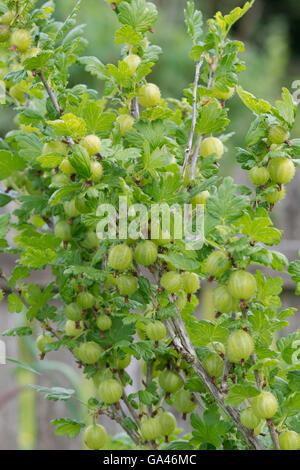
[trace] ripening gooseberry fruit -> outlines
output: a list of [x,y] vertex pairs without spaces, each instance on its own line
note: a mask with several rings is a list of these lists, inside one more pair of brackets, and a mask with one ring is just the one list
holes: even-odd
[[59,141],[51,141],[53,142],[48,142],[43,145],[42,151],[42,155],[55,154],[66,155],[67,153],[67,148],[65,144],[63,142]]
[[23,52],[27,50],[30,46],[32,38],[30,32],[24,29],[20,29],[15,31],[11,34],[10,41],[11,45],[16,47],[19,51]]
[[118,276],[116,284],[121,294],[127,296],[131,295],[137,290],[138,286],[138,282],[136,277],[131,274],[130,274]]
[[170,370],[166,370],[161,373],[159,377],[159,383],[161,387],[165,392],[170,393],[174,393],[180,389],[183,385],[183,381],[177,372]]
[[[85,237],[83,241],[81,241],[81,245],[85,248],[89,250],[99,246],[99,240],[96,233],[94,231],[90,230],[87,233],[86,231]],[[75,207],[76,209],[76,206]]]
[[63,206],[64,207],[64,211],[67,217],[71,218],[75,218],[79,216],[80,214],[80,213],[77,209],[75,204],[75,200],[73,199],[69,201],[66,201]]
[[82,319],[82,309],[76,304],[78,303],[72,303],[68,305],[65,308],[64,312],[66,317],[70,320],[74,321],[78,321]]
[[198,276],[194,273],[186,272],[181,275],[182,285],[182,289],[188,294],[192,294],[198,291],[200,287],[200,281]]
[[212,377],[218,378],[222,376],[224,367],[224,362],[222,358],[216,353],[211,353],[205,358],[203,362],[203,366],[207,373]]
[[199,204],[199,205],[201,204],[205,205],[206,204],[206,200],[210,197],[210,195],[209,191],[205,190],[207,191],[203,191],[198,194],[191,199],[191,203],[196,205]]
[[179,274],[175,272],[168,272],[164,274],[163,274],[160,280],[160,285],[169,293],[177,293],[181,288],[182,290],[182,280],[180,274]]
[[180,312],[186,306],[187,302],[187,295],[185,291],[181,290],[177,293],[177,297],[176,304]]
[[0,25],[0,43],[3,42],[7,41],[10,35],[10,30],[9,26],[5,25]]
[[202,157],[206,157],[213,154],[216,154],[216,158],[219,159],[223,156],[224,152],[224,146],[221,140],[217,138],[213,137],[209,137],[205,139],[204,139],[200,147],[200,154]]
[[192,394],[187,390],[183,389],[178,391],[177,391],[174,397],[174,405],[179,412],[182,413],[187,414],[185,413],[190,413],[195,409],[197,405],[193,402],[192,398]]
[[141,105],[147,108],[157,106],[160,101],[161,97],[160,90],[155,84],[149,83],[144,85],[140,88],[138,95],[138,98]]
[[239,271],[235,271],[230,275],[228,283],[228,291],[232,297],[245,300],[250,298],[255,294],[257,287],[256,281],[254,276],[250,273],[242,270],[237,270]]
[[4,25],[10,25],[15,16],[14,12],[10,10],[8,11],[2,15],[1,20],[1,24]]
[[68,336],[76,337],[80,335],[84,330],[84,325],[83,321],[81,321],[78,323],[74,321],[70,320],[68,320],[65,325],[65,331]]
[[267,183],[270,178],[270,175],[268,169],[264,167],[260,167],[256,166],[250,170],[249,174],[249,178],[252,183],[258,185],[263,185]]
[[161,434],[164,436],[168,436],[174,432],[176,428],[177,424],[175,416],[172,413],[168,412],[162,412],[158,417],[159,422],[161,429]]
[[235,300],[230,294],[226,286],[221,286],[217,288],[216,288],[213,293],[213,299],[215,308],[218,312],[223,313],[229,313],[233,311],[235,307]]
[[252,407],[254,412],[259,418],[264,419],[268,419],[273,417],[276,412],[278,408],[278,404],[277,399],[271,392],[263,391],[265,392],[261,392],[258,396],[254,397],[252,403]]
[[166,336],[167,333],[165,325],[160,321],[156,321],[147,324],[145,330],[147,337],[151,340],[155,341],[159,341],[163,340]]
[[240,420],[241,422],[245,427],[249,429],[253,429],[253,430],[259,426],[260,422],[260,418],[256,415],[251,407],[250,407],[243,410],[242,411],[240,415]]
[[226,87],[226,90],[220,88],[215,85],[212,88],[212,90],[217,98],[221,100],[226,100],[230,99],[233,95],[235,91],[235,88],[233,87]]
[[300,436],[297,432],[288,430],[284,430],[286,431],[281,432],[279,436],[279,441],[280,449],[283,450],[297,450],[300,446]]
[[99,359],[103,351],[100,345],[93,341],[89,341],[91,342],[81,343],[79,347],[78,355],[81,361],[86,364],[95,364]]
[[132,252],[130,248],[125,244],[122,244],[112,247],[109,253],[108,259],[108,263],[111,267],[112,269],[120,271],[124,271],[124,270],[128,269],[132,262],[133,258]]
[[64,241],[71,241],[72,239],[71,229],[69,224],[65,221],[60,221],[55,225],[54,232],[55,236],[58,238],[59,238]]
[[107,440],[107,434],[105,429],[102,425],[96,424],[94,424],[87,427],[84,433],[84,441],[87,447],[92,450],[98,450],[102,448],[105,444]]
[[51,179],[51,183],[53,186],[54,187],[58,187],[66,185],[70,183],[70,180],[68,176],[62,173],[58,173],[58,174],[53,175]]
[[284,143],[288,138],[288,132],[282,127],[278,125],[274,126],[271,126],[269,130],[269,140],[273,143],[278,145]]
[[94,161],[92,162],[91,163],[91,181],[97,183],[101,180],[103,173],[103,168],[100,162]]
[[130,76],[132,77],[135,73],[137,69],[141,62],[141,58],[138,55],[134,54],[129,54],[124,60],[124,62],[128,65],[129,69]]
[[91,293],[86,291],[83,291],[79,293],[76,299],[76,302],[78,306],[82,309],[88,309],[93,307],[95,303],[95,298]]
[[273,204],[277,203],[278,202],[284,198],[285,194],[285,188],[282,184],[281,188],[275,188],[271,191],[265,194],[264,193],[264,198],[268,203]]
[[112,321],[110,317],[108,315],[102,314],[98,316],[96,322],[98,328],[102,331],[106,331],[110,329],[112,325]]
[[291,159],[287,158],[275,157],[270,160],[268,166],[268,170],[271,178],[273,182],[280,184],[287,183],[292,180],[295,174],[295,167]]
[[236,330],[231,333],[228,338],[227,343],[227,354],[229,361],[234,363],[238,363],[242,360],[247,360],[254,351],[254,342],[252,338],[246,331],[242,330]]
[[61,162],[60,166],[60,170],[66,175],[72,175],[76,173],[75,169],[73,167],[67,157]]
[[117,117],[116,122],[119,124],[120,128],[121,135],[124,136],[126,132],[130,131],[133,127],[134,121],[135,121],[133,117],[127,114],[124,114]]
[[118,402],[122,396],[123,394],[123,389],[121,385],[117,380],[112,378],[113,379],[108,379],[101,382],[98,389],[98,394],[101,400],[106,404],[113,404]]
[[149,266],[155,262],[156,261],[158,252],[157,247],[153,242],[149,240],[145,240],[137,244],[137,245],[134,252],[134,256],[137,262],[142,265],[145,266]]
[[45,348],[46,345],[50,343],[53,343],[54,340],[53,339],[50,335],[42,334],[38,336],[36,340],[36,345],[40,352],[44,354],[46,353]]
[[153,441],[157,438],[162,434],[162,430],[160,424],[159,419],[160,418],[157,417],[153,418],[146,418],[146,419],[142,421],[140,429],[142,436],[145,440]]
[[126,354],[124,358],[122,360],[120,357],[116,357],[114,360],[113,367],[118,370],[122,370],[126,369],[129,365],[131,361],[131,356],[130,354]]
[[216,251],[211,253],[208,257],[205,262],[205,266],[206,272],[210,274],[211,276],[218,277],[226,271],[230,266],[230,262],[228,258],[227,254],[222,251]]
[[88,152],[90,156],[96,155],[100,150],[101,146],[101,141],[96,135],[92,134],[85,137],[80,141],[80,145],[85,148]]

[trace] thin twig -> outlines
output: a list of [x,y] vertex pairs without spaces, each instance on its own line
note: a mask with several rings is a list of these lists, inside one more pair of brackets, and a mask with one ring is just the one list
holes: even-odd
[[195,76],[193,88],[193,94],[192,117],[192,121],[191,128],[188,141],[187,146],[185,150],[185,157],[183,166],[182,171],[182,177],[184,178],[187,166],[189,161],[192,148],[195,129],[196,125],[197,113],[197,94],[198,86],[200,75],[200,70],[204,60],[204,54],[203,53],[199,61],[196,65]]
[[121,407],[120,410],[120,415],[115,409],[101,408],[99,411],[99,415],[103,415],[107,416],[112,420],[117,422],[130,437],[136,445],[140,445],[140,437],[133,430],[126,427],[124,423],[124,419],[127,417]]
[[267,422],[270,434],[274,447],[275,450],[280,450],[279,440],[278,439],[278,435],[275,429],[274,424],[272,420],[273,419],[268,419]]
[[228,392],[228,379],[229,365],[229,361],[227,355],[225,355],[224,359],[224,363],[223,374],[220,387],[221,391],[223,394],[223,396],[226,396]]
[[138,98],[136,97],[134,97],[131,102],[131,113],[132,115],[135,119],[139,119],[140,117],[139,107]]
[[62,115],[62,111],[55,96],[46,79],[42,71],[38,71],[37,73],[41,80],[44,86],[53,105],[55,109],[59,115]]

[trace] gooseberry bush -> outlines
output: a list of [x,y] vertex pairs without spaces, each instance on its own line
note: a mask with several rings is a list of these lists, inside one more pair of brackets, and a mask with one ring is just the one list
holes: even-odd
[[[37,8],[35,0],[0,1],[1,78],[6,96],[2,108],[14,107],[16,128],[0,141],[1,208],[13,202],[13,213],[6,211],[0,218],[1,252],[15,254],[17,261],[12,273],[0,273],[7,286],[9,312],[24,315],[24,324],[3,333],[7,336],[37,335],[36,344],[41,360],[61,348],[69,350],[85,377],[95,384],[95,393],[85,405],[90,419],[85,423],[67,417],[52,421],[58,435],[73,437],[82,432],[88,449],[101,449],[107,445],[107,432],[101,423],[103,415],[118,423],[128,436],[124,442],[128,449],[268,449],[297,450],[300,445],[300,395],[299,332],[280,336],[296,309],[281,307],[282,278],[274,272],[288,272],[296,284],[296,293],[300,293],[300,261],[289,262],[283,254],[271,248],[281,241],[282,231],[273,226],[271,215],[274,206],[284,197],[300,156],[300,139],[290,139],[297,108],[287,88],[275,105],[256,97],[238,85],[239,74],[246,67],[240,58],[244,45],[228,37],[231,27],[254,5],[252,1],[224,16],[219,12],[206,23],[192,1],[188,0],[184,16],[191,43],[191,59],[196,65],[192,83],[183,91],[182,100],[162,97],[159,87],[147,80],[162,50],[151,42],[158,14],[155,4],[142,0],[107,2],[120,22],[113,41],[122,49],[119,63],[104,65],[99,58],[84,56],[83,26],[76,25],[79,3],[64,22],[55,21],[52,0]],[[96,230],[101,217],[97,210],[101,203],[118,207],[119,196],[127,197],[128,208],[138,203],[150,208],[151,204],[191,204],[193,213],[204,207],[204,239],[202,247],[189,250],[184,239],[178,239],[160,226],[159,238],[101,238]],[[235,151],[236,160],[249,175],[249,186],[235,184],[232,177],[219,176],[220,159],[228,158],[229,99],[234,95],[254,116],[243,146]],[[206,282],[213,283],[214,320],[199,320],[198,293]],[[102,95],[82,84],[69,85],[73,64],[81,66],[104,85]],[[73,400],[73,389],[35,387],[50,400]],[[53,281],[45,287],[29,280],[32,271],[42,272],[50,267]],[[176,422],[181,415],[191,430],[186,434]],[[141,381],[130,365],[139,365]],[[11,246],[6,238],[9,231],[14,233]],[[271,275],[262,274],[265,267]]]

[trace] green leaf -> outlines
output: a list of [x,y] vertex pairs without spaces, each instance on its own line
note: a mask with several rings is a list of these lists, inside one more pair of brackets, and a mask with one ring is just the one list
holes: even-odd
[[46,266],[44,265],[51,264],[57,257],[57,253],[51,249],[47,248],[42,250],[35,248],[26,248],[24,255],[23,253],[19,262],[24,265],[28,266],[34,269],[40,268]]
[[282,97],[282,101],[277,101],[276,104],[279,114],[286,123],[290,126],[294,124],[297,106],[294,103],[293,98],[288,89],[284,88],[283,87]]
[[28,161],[33,161],[42,154],[42,143],[40,139],[36,135],[22,132],[19,132],[15,137],[18,149],[18,156]]
[[13,293],[8,296],[8,311],[11,313],[15,313],[13,312],[20,313],[23,309],[24,305],[23,303],[16,293]]
[[195,7],[194,0],[190,0],[187,2],[187,6],[184,12],[185,16],[185,22],[187,27],[188,33],[192,40],[194,44],[198,44],[197,43],[200,39],[202,34],[203,18],[201,11],[197,10],[195,10]]
[[14,155],[9,152],[5,150],[0,150],[0,180],[6,179],[7,178],[17,171],[20,171],[24,169],[26,165],[26,162],[21,157],[16,154],[14,154]]
[[201,113],[196,126],[196,131],[202,134],[207,134],[220,132],[224,130],[228,125],[230,121],[227,117],[226,111],[219,106],[217,102],[211,102],[206,105],[202,107]]
[[[25,327],[20,327],[12,328],[3,332],[2,335],[3,336],[28,336],[32,335],[32,329],[24,326]],[[15,361],[11,360],[11,362],[18,362],[16,361]],[[11,359],[7,359],[9,360]]]
[[246,2],[243,8],[238,7],[233,10],[227,15],[223,16],[221,12],[217,12],[216,16],[215,14],[216,21],[220,27],[223,33],[223,37],[226,37],[232,26],[251,8],[254,3],[255,0],[251,0],[250,2]]
[[83,147],[79,145],[74,145],[73,149],[72,150],[72,154],[69,158],[69,160],[71,164],[75,170],[78,175],[88,180],[91,176],[91,160],[87,150]]
[[288,272],[291,276],[292,280],[295,282],[296,286],[296,295],[299,295],[300,293],[300,261],[298,260],[291,262],[288,268]]
[[268,217],[262,217],[252,218],[248,213],[244,213],[242,217],[239,220],[236,225],[241,227],[243,233],[249,236],[252,241],[261,242],[270,245],[279,244],[280,240],[283,233],[284,232],[272,227],[271,228],[272,222]]
[[108,77],[108,73],[104,64],[96,57],[92,57],[84,56],[86,57],[81,57],[77,60],[80,64],[85,65],[85,70],[90,73],[94,76],[101,80],[106,80]]
[[20,70],[12,71],[5,75],[4,80],[8,81],[12,81],[15,84],[27,79],[27,72],[23,69]]
[[171,253],[171,252],[167,255],[159,255],[159,257],[168,263],[170,263],[176,268],[180,270],[189,271],[195,271],[199,269],[201,265],[200,264],[197,260],[191,257],[189,258],[186,254],[176,253]]
[[203,421],[198,415],[194,414],[191,415],[191,424],[194,429],[193,434],[193,440],[199,444],[209,443],[215,446],[216,448],[220,446],[222,441],[222,436],[226,433],[227,427],[226,423],[224,421],[220,421],[220,416],[215,407],[211,407],[210,409],[205,411],[203,415]]
[[175,440],[168,444],[165,448],[165,450],[194,450],[195,448],[189,441],[179,440]]
[[31,70],[29,71],[36,70],[40,70],[42,69],[44,65],[48,63],[50,59],[54,55],[54,51],[48,50],[42,50],[37,56],[33,57],[27,58],[23,63],[25,70]]
[[255,388],[254,386],[248,385],[241,385],[237,384],[230,387],[227,398],[226,397],[225,403],[226,405],[230,405],[234,407],[238,405],[244,401],[244,400],[249,398],[254,397],[260,394],[260,391]]
[[120,44],[127,43],[131,45],[140,45],[142,42],[143,37],[142,34],[138,33],[139,32],[134,31],[133,27],[127,24],[124,24],[120,29],[116,31],[115,36],[115,44]]
[[297,371],[292,371],[288,372],[287,376],[289,384],[289,388],[293,391],[298,392],[300,389],[300,370],[295,370]]
[[259,115],[266,113],[268,113],[271,109],[271,104],[266,101],[261,99],[257,99],[254,95],[244,90],[243,90],[241,86],[237,86],[237,92],[239,96],[246,106],[249,109],[253,112]]
[[74,184],[67,185],[60,188],[55,191],[52,195],[49,200],[49,204],[52,205],[56,205],[60,203],[67,196],[69,196],[80,190],[81,186],[80,183],[72,183]]
[[60,165],[64,158],[63,156],[56,154],[47,154],[49,155],[44,155],[37,158],[37,161],[40,162],[42,167],[45,168],[55,168]]
[[191,339],[193,345],[198,346],[205,346],[212,342],[218,342],[225,343],[228,335],[228,329],[212,324],[209,321],[203,320],[198,322],[191,322],[187,325],[187,329]]
[[149,343],[151,342],[145,341],[141,341],[132,345],[132,346],[138,355],[139,356],[145,361],[150,361],[154,359],[155,357],[155,353],[154,353],[152,344]]
[[123,2],[118,6],[119,11],[118,15],[119,21],[123,24],[131,26],[135,31],[142,33],[148,31],[154,22],[156,22],[158,15],[156,6],[152,3],[148,2],[145,0],[132,0],[131,3]]
[[55,435],[61,436],[66,435],[67,435],[69,439],[71,439],[75,438],[86,425],[83,423],[73,419],[69,418],[60,418],[52,420],[50,422],[53,426],[57,426],[56,430],[55,431]]
[[156,404],[159,400],[159,395],[157,391],[157,383],[153,382],[151,382],[144,390],[140,390],[138,393],[139,398],[140,402],[146,405],[152,405]]
[[46,393],[45,399],[47,400],[58,401],[66,401],[70,399],[71,399],[75,392],[75,390],[58,387],[51,387],[53,388],[44,387],[36,385],[31,385],[29,386],[38,392],[45,393]]
[[[30,366],[20,361],[9,358],[7,358],[7,362],[8,361],[15,364],[20,368],[29,372],[40,375],[40,373],[36,370]],[[25,336],[23,335],[18,335],[21,336]]]
[[12,197],[6,194],[0,192],[0,207],[3,207],[10,203],[12,201]]

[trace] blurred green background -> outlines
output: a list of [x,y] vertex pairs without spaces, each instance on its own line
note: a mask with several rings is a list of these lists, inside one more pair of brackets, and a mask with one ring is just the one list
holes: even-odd
[[[80,419],[85,418],[85,412],[79,405],[72,409],[45,400],[26,387],[28,383],[36,382],[48,386],[64,386],[77,389],[84,401],[92,392],[89,384],[83,382],[68,354],[50,353],[48,361],[39,362],[32,338],[17,342],[15,338],[5,338],[9,356],[31,364],[41,372],[41,377],[21,369],[16,372],[12,364],[0,368],[0,449],[65,449],[80,448],[80,438],[74,441],[54,436],[53,429],[49,422],[53,417],[68,416]],[[233,28],[232,36],[247,43],[243,59],[247,65],[247,70],[241,74],[241,84],[249,91],[272,102],[280,97],[282,85],[290,89],[294,80],[300,79],[300,0],[256,0],[254,8]],[[160,85],[164,96],[181,97],[183,89],[193,80],[194,64],[189,55],[191,45],[185,31],[183,11],[187,0],[152,0],[160,10],[159,20],[154,29],[153,42],[163,48],[163,54],[150,79]],[[78,22],[87,24],[85,35],[90,42],[84,54],[97,56],[105,63],[116,63],[119,57],[120,48],[113,44],[114,31],[118,28],[117,20],[105,0],[82,0]],[[280,228],[284,229],[286,242],[282,249],[290,259],[296,257],[300,244],[300,223],[298,215],[299,200],[299,176],[290,186],[288,196],[276,213]],[[235,132],[222,168],[223,173],[235,173],[237,182],[245,183],[245,172],[238,170],[234,163],[234,147],[242,144],[252,116],[235,96],[229,103],[231,122],[229,130]],[[205,20],[219,10],[226,14],[233,8],[244,4],[244,0],[195,0],[197,8],[202,10]],[[102,83],[85,73],[82,68],[74,65],[71,85],[83,82],[101,92]],[[8,314],[6,305],[1,303],[0,316],[0,332],[16,325],[16,317]],[[69,13],[77,0],[56,0],[57,9],[56,18],[62,21]],[[0,130],[1,136],[13,127],[13,112],[7,110],[0,112]],[[293,287],[286,278],[282,306],[300,304],[293,294]],[[211,313],[211,291],[203,288],[201,302],[207,319]],[[11,272],[13,261],[7,258],[1,262],[5,272]],[[299,319],[292,319],[290,328],[286,333],[299,328]],[[298,119],[293,135],[300,135],[300,120]],[[49,283],[47,276],[42,280],[37,276],[35,282]],[[114,434],[117,430],[108,424],[110,433]],[[110,443],[111,448],[120,444]]]

